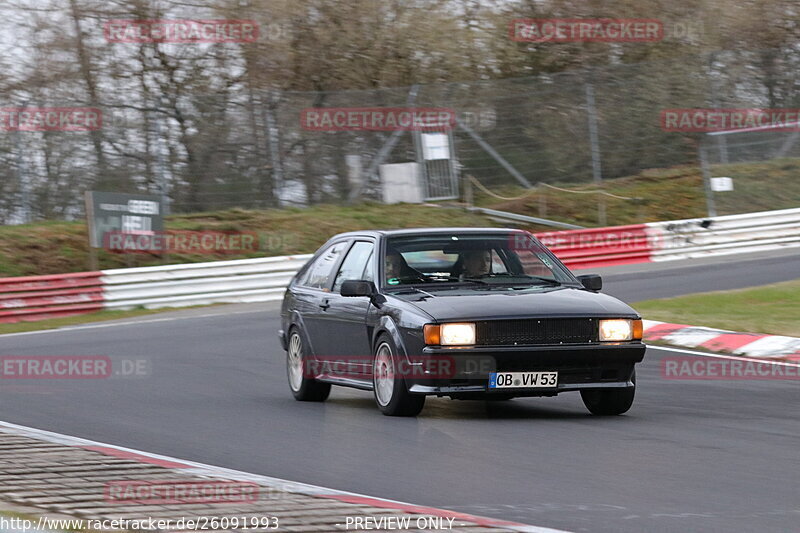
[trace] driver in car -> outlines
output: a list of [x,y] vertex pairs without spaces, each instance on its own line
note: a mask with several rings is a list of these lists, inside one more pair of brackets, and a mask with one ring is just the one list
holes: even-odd
[[462,256],[462,271],[460,277],[464,278],[479,277],[490,273],[491,257],[489,250],[470,250],[464,252]]
[[387,285],[395,285],[405,283],[414,283],[427,281],[425,276],[420,272],[410,266],[399,252],[393,249],[387,249],[385,257],[385,272]]
[[405,262],[400,254],[393,250],[387,250],[385,258],[385,270],[387,281],[396,278],[400,278],[403,274],[403,269]]

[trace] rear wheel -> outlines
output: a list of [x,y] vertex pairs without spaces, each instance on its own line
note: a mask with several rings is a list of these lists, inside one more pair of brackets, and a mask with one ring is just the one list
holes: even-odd
[[424,406],[425,396],[412,394],[408,392],[405,381],[398,371],[396,361],[396,350],[389,336],[381,336],[378,341],[373,364],[373,390],[376,403],[383,414],[389,416],[415,416],[419,414]]
[[610,416],[623,414],[631,408],[635,396],[636,380],[635,372],[634,370],[631,379],[635,386],[626,388],[588,389],[580,391],[582,399],[586,407],[592,414],[600,416]]
[[307,376],[306,367],[306,363],[302,338],[298,330],[293,329],[290,334],[287,351],[287,376],[290,388],[295,399],[299,401],[304,401],[321,402],[326,400],[329,396],[331,385],[327,383],[321,383]]

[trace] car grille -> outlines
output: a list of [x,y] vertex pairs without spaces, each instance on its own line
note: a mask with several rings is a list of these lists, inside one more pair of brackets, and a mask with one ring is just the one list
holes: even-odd
[[597,319],[583,318],[570,318],[566,319],[531,319],[486,321],[476,322],[476,344],[481,345],[505,346],[524,345],[540,345],[583,344],[597,342],[598,334]]

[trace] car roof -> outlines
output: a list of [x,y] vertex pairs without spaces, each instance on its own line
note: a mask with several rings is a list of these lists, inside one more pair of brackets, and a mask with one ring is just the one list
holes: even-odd
[[523,230],[508,228],[488,228],[466,227],[427,227],[425,228],[403,228],[383,230],[364,230],[342,233],[335,236],[334,238],[368,236],[372,237],[389,236],[400,236],[436,234],[465,233],[483,233],[506,234],[510,232],[518,232]]

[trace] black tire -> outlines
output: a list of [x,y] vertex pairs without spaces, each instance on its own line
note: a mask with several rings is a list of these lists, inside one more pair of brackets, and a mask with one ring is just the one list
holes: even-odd
[[[397,350],[391,338],[386,335],[381,335],[378,340],[374,351],[373,368],[373,392],[376,404],[383,414],[389,416],[413,417],[418,415],[424,407],[425,395],[413,394],[409,393],[404,378],[395,370],[397,366],[396,362]],[[381,375],[386,376],[383,383],[391,386],[379,389],[379,381]],[[391,368],[386,367],[391,362]],[[385,351],[388,350],[388,357]]]
[[[330,394],[331,384],[319,382],[311,378],[307,378],[305,370],[305,350],[302,336],[297,328],[293,328],[289,333],[289,339],[287,343],[287,377],[290,389],[295,399],[299,401],[318,402],[322,402],[326,400]],[[294,374],[293,352],[298,349],[299,362],[300,366],[299,371],[299,376]]]
[[596,389],[591,389],[581,390],[581,396],[585,406],[593,415],[602,416],[611,416],[623,414],[631,408],[634,400],[636,385],[636,378],[634,370],[630,379],[634,383],[634,387],[622,388]]

